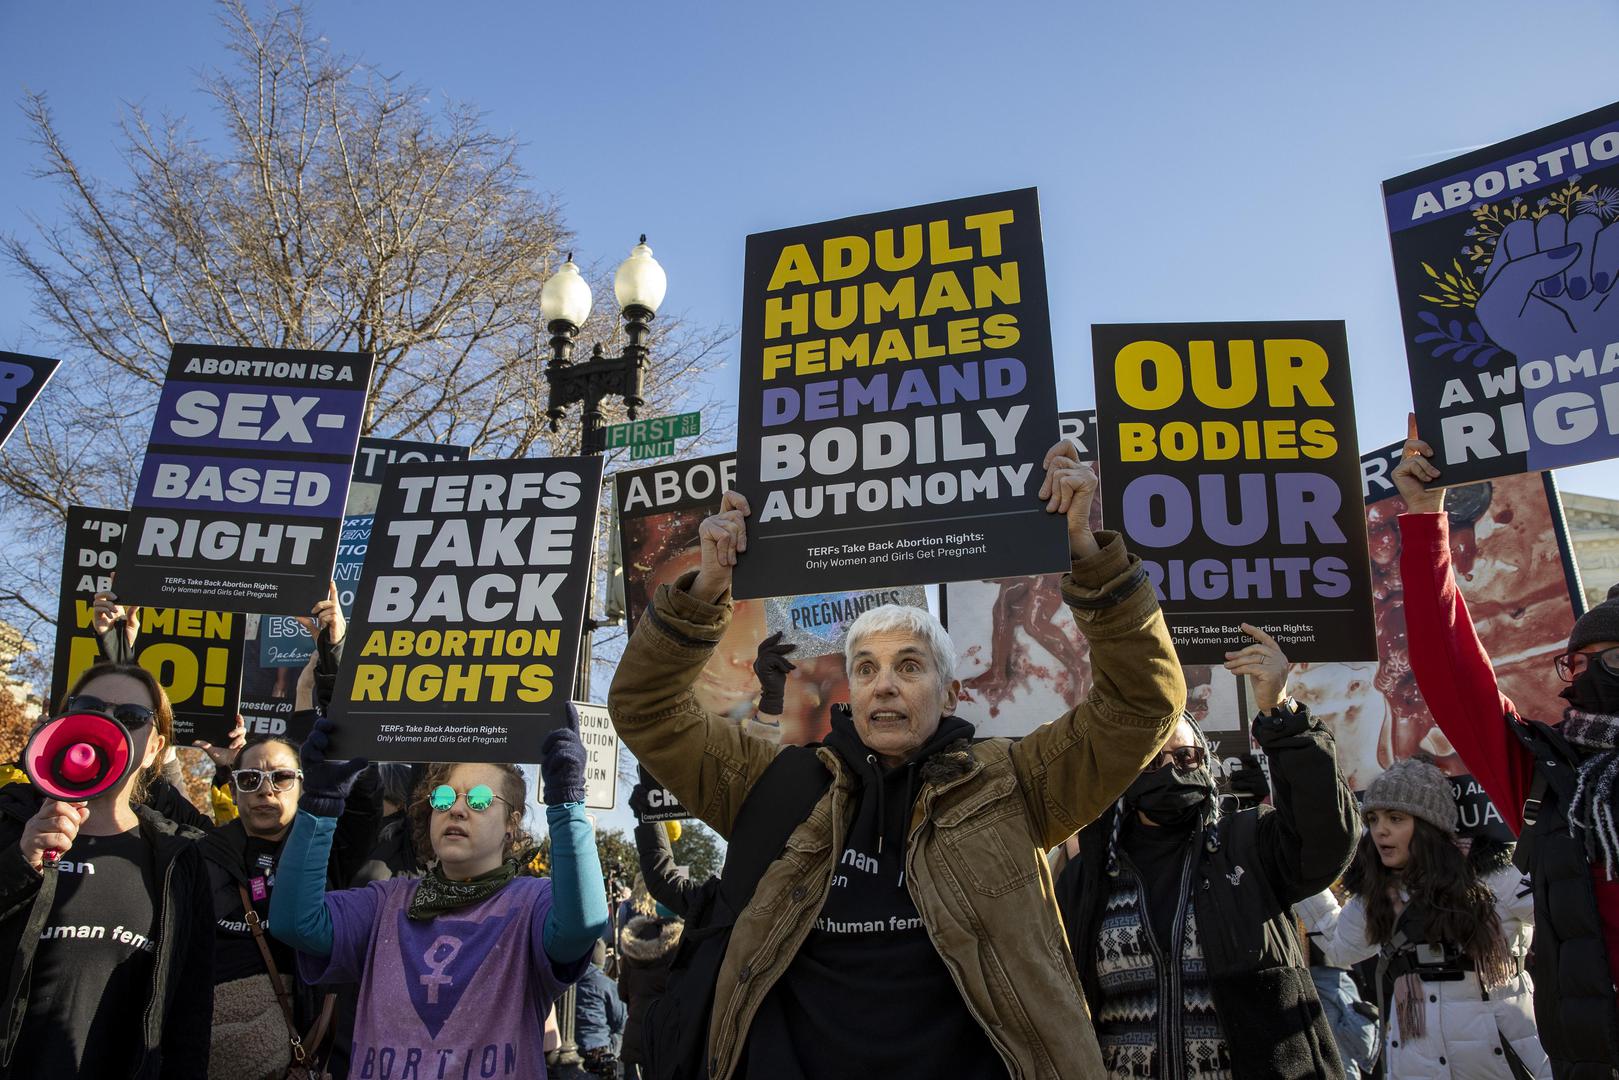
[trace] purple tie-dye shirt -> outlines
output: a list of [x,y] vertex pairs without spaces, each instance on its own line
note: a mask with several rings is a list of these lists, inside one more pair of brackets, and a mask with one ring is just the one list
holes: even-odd
[[487,901],[424,921],[411,921],[406,914],[419,882],[413,879],[395,879],[326,894],[325,902],[333,923],[333,950],[328,958],[299,953],[299,971],[309,982],[360,982],[350,1075],[357,1080],[483,1080],[493,1077],[544,1077],[544,1020],[554,1000],[583,971],[588,959],[563,972],[555,971],[542,945],[542,929],[552,901],[549,880],[520,876]]

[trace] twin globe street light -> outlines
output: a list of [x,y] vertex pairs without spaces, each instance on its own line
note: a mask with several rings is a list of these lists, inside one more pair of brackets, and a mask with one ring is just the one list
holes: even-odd
[[605,356],[598,341],[588,362],[572,363],[574,339],[592,312],[592,294],[570,253],[566,262],[543,284],[540,301],[542,315],[551,336],[552,355],[545,372],[549,395],[547,415],[553,433],[569,405],[583,403],[581,450],[586,454],[602,454],[606,448],[602,403],[611,394],[624,400],[628,418],[634,421],[641,406],[651,321],[666,293],[667,277],[641,234],[640,241],[614,275],[614,291],[625,325],[628,341],[619,357]]

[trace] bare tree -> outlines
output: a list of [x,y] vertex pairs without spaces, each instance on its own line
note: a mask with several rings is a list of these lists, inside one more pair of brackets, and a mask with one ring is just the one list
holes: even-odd
[[[44,95],[30,94],[21,102],[40,153],[34,176],[61,189],[60,218],[35,222],[36,237],[0,237],[0,254],[33,286],[40,334],[68,360],[0,461],[0,509],[25,543],[0,553],[0,612],[34,638],[53,620],[62,524],[70,503],[127,506],[171,348],[176,342],[372,352],[376,363],[366,429],[368,434],[467,444],[482,457],[565,454],[579,447],[577,419],[553,434],[546,425],[543,365],[549,350],[539,311],[540,286],[566,255],[569,234],[554,199],[539,192],[518,161],[518,141],[488,131],[475,108],[453,104],[431,113],[421,89],[340,54],[310,29],[296,4],[255,17],[242,0],[221,0],[220,19],[233,66],[203,75],[200,86],[224,122],[224,138],[205,144],[185,121],[129,108],[120,122],[124,174],[116,178],[87,176],[59,135]],[[699,399],[702,375],[717,366],[727,333],[663,318],[655,323],[645,414],[721,404]],[[619,334],[614,312],[599,309],[579,336],[582,350]]]

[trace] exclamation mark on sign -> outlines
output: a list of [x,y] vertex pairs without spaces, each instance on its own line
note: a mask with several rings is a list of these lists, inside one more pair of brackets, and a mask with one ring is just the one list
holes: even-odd
[[205,682],[208,684],[203,691],[202,702],[205,707],[219,707],[225,704],[225,687],[228,665],[228,650],[221,648],[208,648],[207,652]]

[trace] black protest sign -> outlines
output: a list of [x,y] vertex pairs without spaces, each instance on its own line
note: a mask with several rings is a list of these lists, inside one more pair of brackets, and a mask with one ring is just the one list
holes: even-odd
[[1065,411],[1059,414],[1060,438],[1070,441],[1076,449],[1082,462],[1091,463],[1096,461],[1097,454],[1095,433],[1097,424],[1096,409]]
[[737,599],[839,591],[1054,571],[1066,568],[1070,559],[1063,523],[1035,497],[1044,477],[1040,467],[1058,425],[1037,193],[1025,189],[751,235],[747,240],[738,419],[738,488],[750,501],[749,543],[734,576]]
[[674,794],[660,784],[644,767],[639,766],[639,778],[645,801],[644,808],[636,808],[637,823],[655,823],[673,820],[685,820],[693,816],[678,800]]
[[377,510],[331,709],[341,755],[412,761],[538,762],[545,734],[565,722],[579,650],[587,583],[592,567],[602,460],[579,458],[394,465]]
[[1123,532],[1159,595],[1181,660],[1188,664],[1222,664],[1226,651],[1252,644],[1239,625],[1246,621],[1270,632],[1294,661],[1346,661],[1376,658],[1370,581],[1347,348],[1341,321],[1097,325],[1093,334],[1104,521]]
[[[245,616],[235,613],[147,607],[138,611],[139,629],[133,659],[154,675],[172,701],[175,740],[182,746],[200,738],[224,746],[236,720],[241,682]],[[113,574],[128,518],[128,511],[71,506],[68,511],[50,702],[56,708],[75,679],[102,658],[94,629],[92,602],[95,593],[114,590]],[[122,578],[115,583],[122,601]]]
[[632,628],[639,620],[658,584],[670,582],[701,564],[698,529],[703,519],[717,512],[724,492],[735,485],[736,455],[722,454],[614,473],[614,496],[625,585],[625,609],[628,623]]
[[3,446],[59,365],[58,360],[0,351],[0,446]]
[[[249,735],[277,735],[301,742],[308,730],[293,729],[296,679],[314,647],[314,641],[295,619],[285,616],[248,616],[248,646],[244,655],[241,712]],[[394,462],[464,461],[470,452],[467,447],[368,437],[361,437],[354,459],[337,554],[331,576],[337,587],[341,611],[350,618],[367,548],[373,519],[387,469]]]
[[1619,127],[1617,103],[1389,180],[1383,186],[1413,398],[1420,434],[1433,448],[1446,485],[1619,457]]
[[179,604],[281,615],[304,615],[327,593],[372,367],[370,354],[175,345],[133,502],[130,526],[119,562],[119,595],[129,603]]

